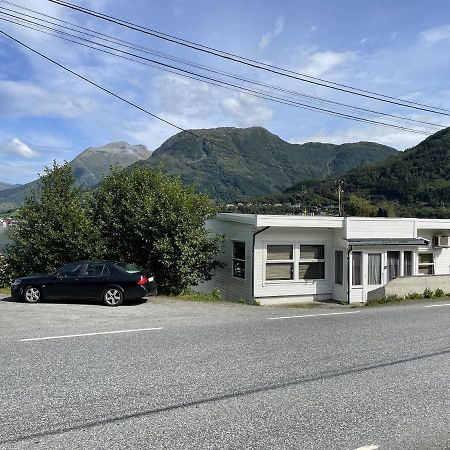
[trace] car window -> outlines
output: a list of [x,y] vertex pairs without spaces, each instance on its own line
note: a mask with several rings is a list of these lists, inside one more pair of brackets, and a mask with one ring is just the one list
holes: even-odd
[[97,263],[89,263],[91,264],[87,264],[85,277],[92,277],[109,276],[110,274],[109,268],[105,264]]
[[114,264],[122,270],[128,273],[139,273],[143,271],[138,267],[133,264],[118,262]]
[[58,276],[63,277],[76,277],[81,275],[83,264],[77,263],[72,263],[67,265],[60,269],[57,273]]

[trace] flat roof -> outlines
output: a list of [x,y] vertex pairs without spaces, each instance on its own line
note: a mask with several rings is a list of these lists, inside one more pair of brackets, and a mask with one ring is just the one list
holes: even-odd
[[250,214],[228,213],[219,213],[217,216],[218,219],[228,221],[244,223],[258,227],[263,227],[267,226],[276,227],[301,227],[324,228],[342,228],[344,220],[344,217],[329,216],[311,216],[289,215],[270,215]]
[[228,213],[219,213],[216,219],[247,224],[256,227],[263,227],[267,226],[276,227],[322,228],[343,228],[345,222],[362,221],[382,222],[387,223],[396,221],[415,222],[417,229],[450,230],[450,219],[431,219],[409,218],[400,218],[394,217],[390,218],[380,217],[362,217],[352,216],[348,217],[328,216],[280,215],[256,214]]

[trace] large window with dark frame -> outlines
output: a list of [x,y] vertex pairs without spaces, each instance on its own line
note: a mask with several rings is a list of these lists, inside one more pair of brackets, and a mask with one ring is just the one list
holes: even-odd
[[324,249],[324,245],[300,245],[299,279],[310,280],[320,280],[325,278],[325,268]]
[[267,245],[266,272],[266,280],[270,281],[281,280],[294,280],[294,246],[291,244],[283,244],[281,245]]
[[241,279],[245,279],[245,262],[246,264],[245,257],[246,250],[245,247],[245,242],[233,241],[232,258],[232,265],[233,277],[239,278]]

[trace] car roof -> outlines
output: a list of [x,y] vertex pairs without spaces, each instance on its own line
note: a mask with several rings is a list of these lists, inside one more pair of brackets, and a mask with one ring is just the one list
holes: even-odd
[[80,260],[69,262],[66,264],[78,263],[82,264],[89,263],[104,263],[102,264],[109,263],[117,263],[117,261],[111,260],[105,260],[96,259],[92,260]]

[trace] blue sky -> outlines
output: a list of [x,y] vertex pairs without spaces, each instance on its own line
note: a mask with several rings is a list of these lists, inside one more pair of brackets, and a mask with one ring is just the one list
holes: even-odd
[[[426,2],[414,0],[364,2],[358,1],[226,1],[167,0],[163,1],[85,0],[79,4],[186,39],[310,75],[397,97],[450,109],[450,89],[448,85],[450,38],[450,3],[444,0]],[[0,36],[0,182],[28,182],[53,161],[70,160],[85,148],[119,140],[145,144],[153,151],[176,130],[99,91]],[[0,21],[1,29],[82,74],[159,115],[185,128],[207,128],[221,126],[243,127],[261,125],[290,142],[319,141],[337,143],[367,140],[383,143],[402,150],[420,142],[425,136],[348,120],[259,99],[109,56]],[[300,92],[392,114],[448,125],[448,117],[411,110],[348,95],[254,70],[106,23],[60,7],[45,0],[16,0],[17,4],[148,47],[232,73]]]

